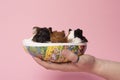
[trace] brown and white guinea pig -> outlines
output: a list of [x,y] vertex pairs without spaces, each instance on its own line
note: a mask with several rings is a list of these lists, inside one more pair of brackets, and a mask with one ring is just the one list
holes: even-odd
[[51,31],[50,37],[50,41],[53,43],[67,43],[67,37],[65,36],[65,32],[63,31],[60,32],[56,31],[52,31],[52,27],[50,30],[51,30],[50,33]]
[[88,42],[88,41],[83,35],[83,31],[81,29],[77,29],[75,30],[69,29],[69,33],[67,37],[69,43],[81,43]]
[[33,26],[34,33],[33,31],[34,37],[33,35],[32,41],[37,42],[43,43],[50,42],[50,35],[51,27],[49,28],[45,28],[47,27],[42,28],[35,26],[34,28]]

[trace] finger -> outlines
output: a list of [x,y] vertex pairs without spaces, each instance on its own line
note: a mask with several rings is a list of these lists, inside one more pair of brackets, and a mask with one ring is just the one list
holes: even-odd
[[93,65],[94,61],[94,58],[91,56],[86,54],[79,56],[73,53],[72,51],[68,50],[63,50],[62,55],[67,58],[67,59],[71,61],[78,67],[82,69],[86,67],[84,66],[88,66],[88,67]]
[[63,50],[62,53],[63,56],[74,63],[75,62],[77,62],[79,57],[77,56],[79,55],[74,54],[72,51],[68,50]]
[[84,54],[84,55],[79,56],[73,53],[72,51],[68,50],[63,50],[62,53],[63,56],[66,57],[66,58],[74,63],[75,63],[80,66],[87,64],[89,63],[87,62],[91,62],[91,56],[89,55]]
[[34,57],[33,59],[39,64],[47,69],[54,70],[67,71],[79,71],[79,68],[77,67],[73,64],[67,63],[61,64],[51,63],[43,61],[38,58]]

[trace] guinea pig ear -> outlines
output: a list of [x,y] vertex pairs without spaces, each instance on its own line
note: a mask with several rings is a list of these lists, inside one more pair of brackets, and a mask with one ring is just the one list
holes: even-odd
[[51,34],[52,32],[53,34],[52,29],[51,27],[48,28]]
[[62,32],[65,34],[65,33],[64,29]]
[[40,30],[40,27],[34,26],[33,29],[33,34],[35,34],[39,31],[37,30]]
[[69,32],[73,30],[71,29],[69,29]]
[[65,31],[64,30],[62,31],[63,37],[65,37]]
[[64,29],[62,32],[65,33]]

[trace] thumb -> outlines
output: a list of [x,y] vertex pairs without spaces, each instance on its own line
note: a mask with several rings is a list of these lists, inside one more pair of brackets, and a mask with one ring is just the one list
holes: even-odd
[[62,53],[62,55],[70,61],[74,63],[75,62],[77,62],[79,57],[77,57],[79,56],[75,54],[71,51],[66,49],[67,50],[63,50]]

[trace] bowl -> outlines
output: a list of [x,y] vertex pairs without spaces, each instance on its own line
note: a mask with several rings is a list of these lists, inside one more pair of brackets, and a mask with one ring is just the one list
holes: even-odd
[[87,47],[87,44],[85,43],[40,43],[34,42],[30,39],[24,39],[23,42],[23,46],[26,52],[35,57],[37,57],[45,61],[47,61],[55,63],[66,63],[71,62],[63,56],[62,51],[65,49],[67,49],[71,51],[75,54],[79,56],[83,55]]

